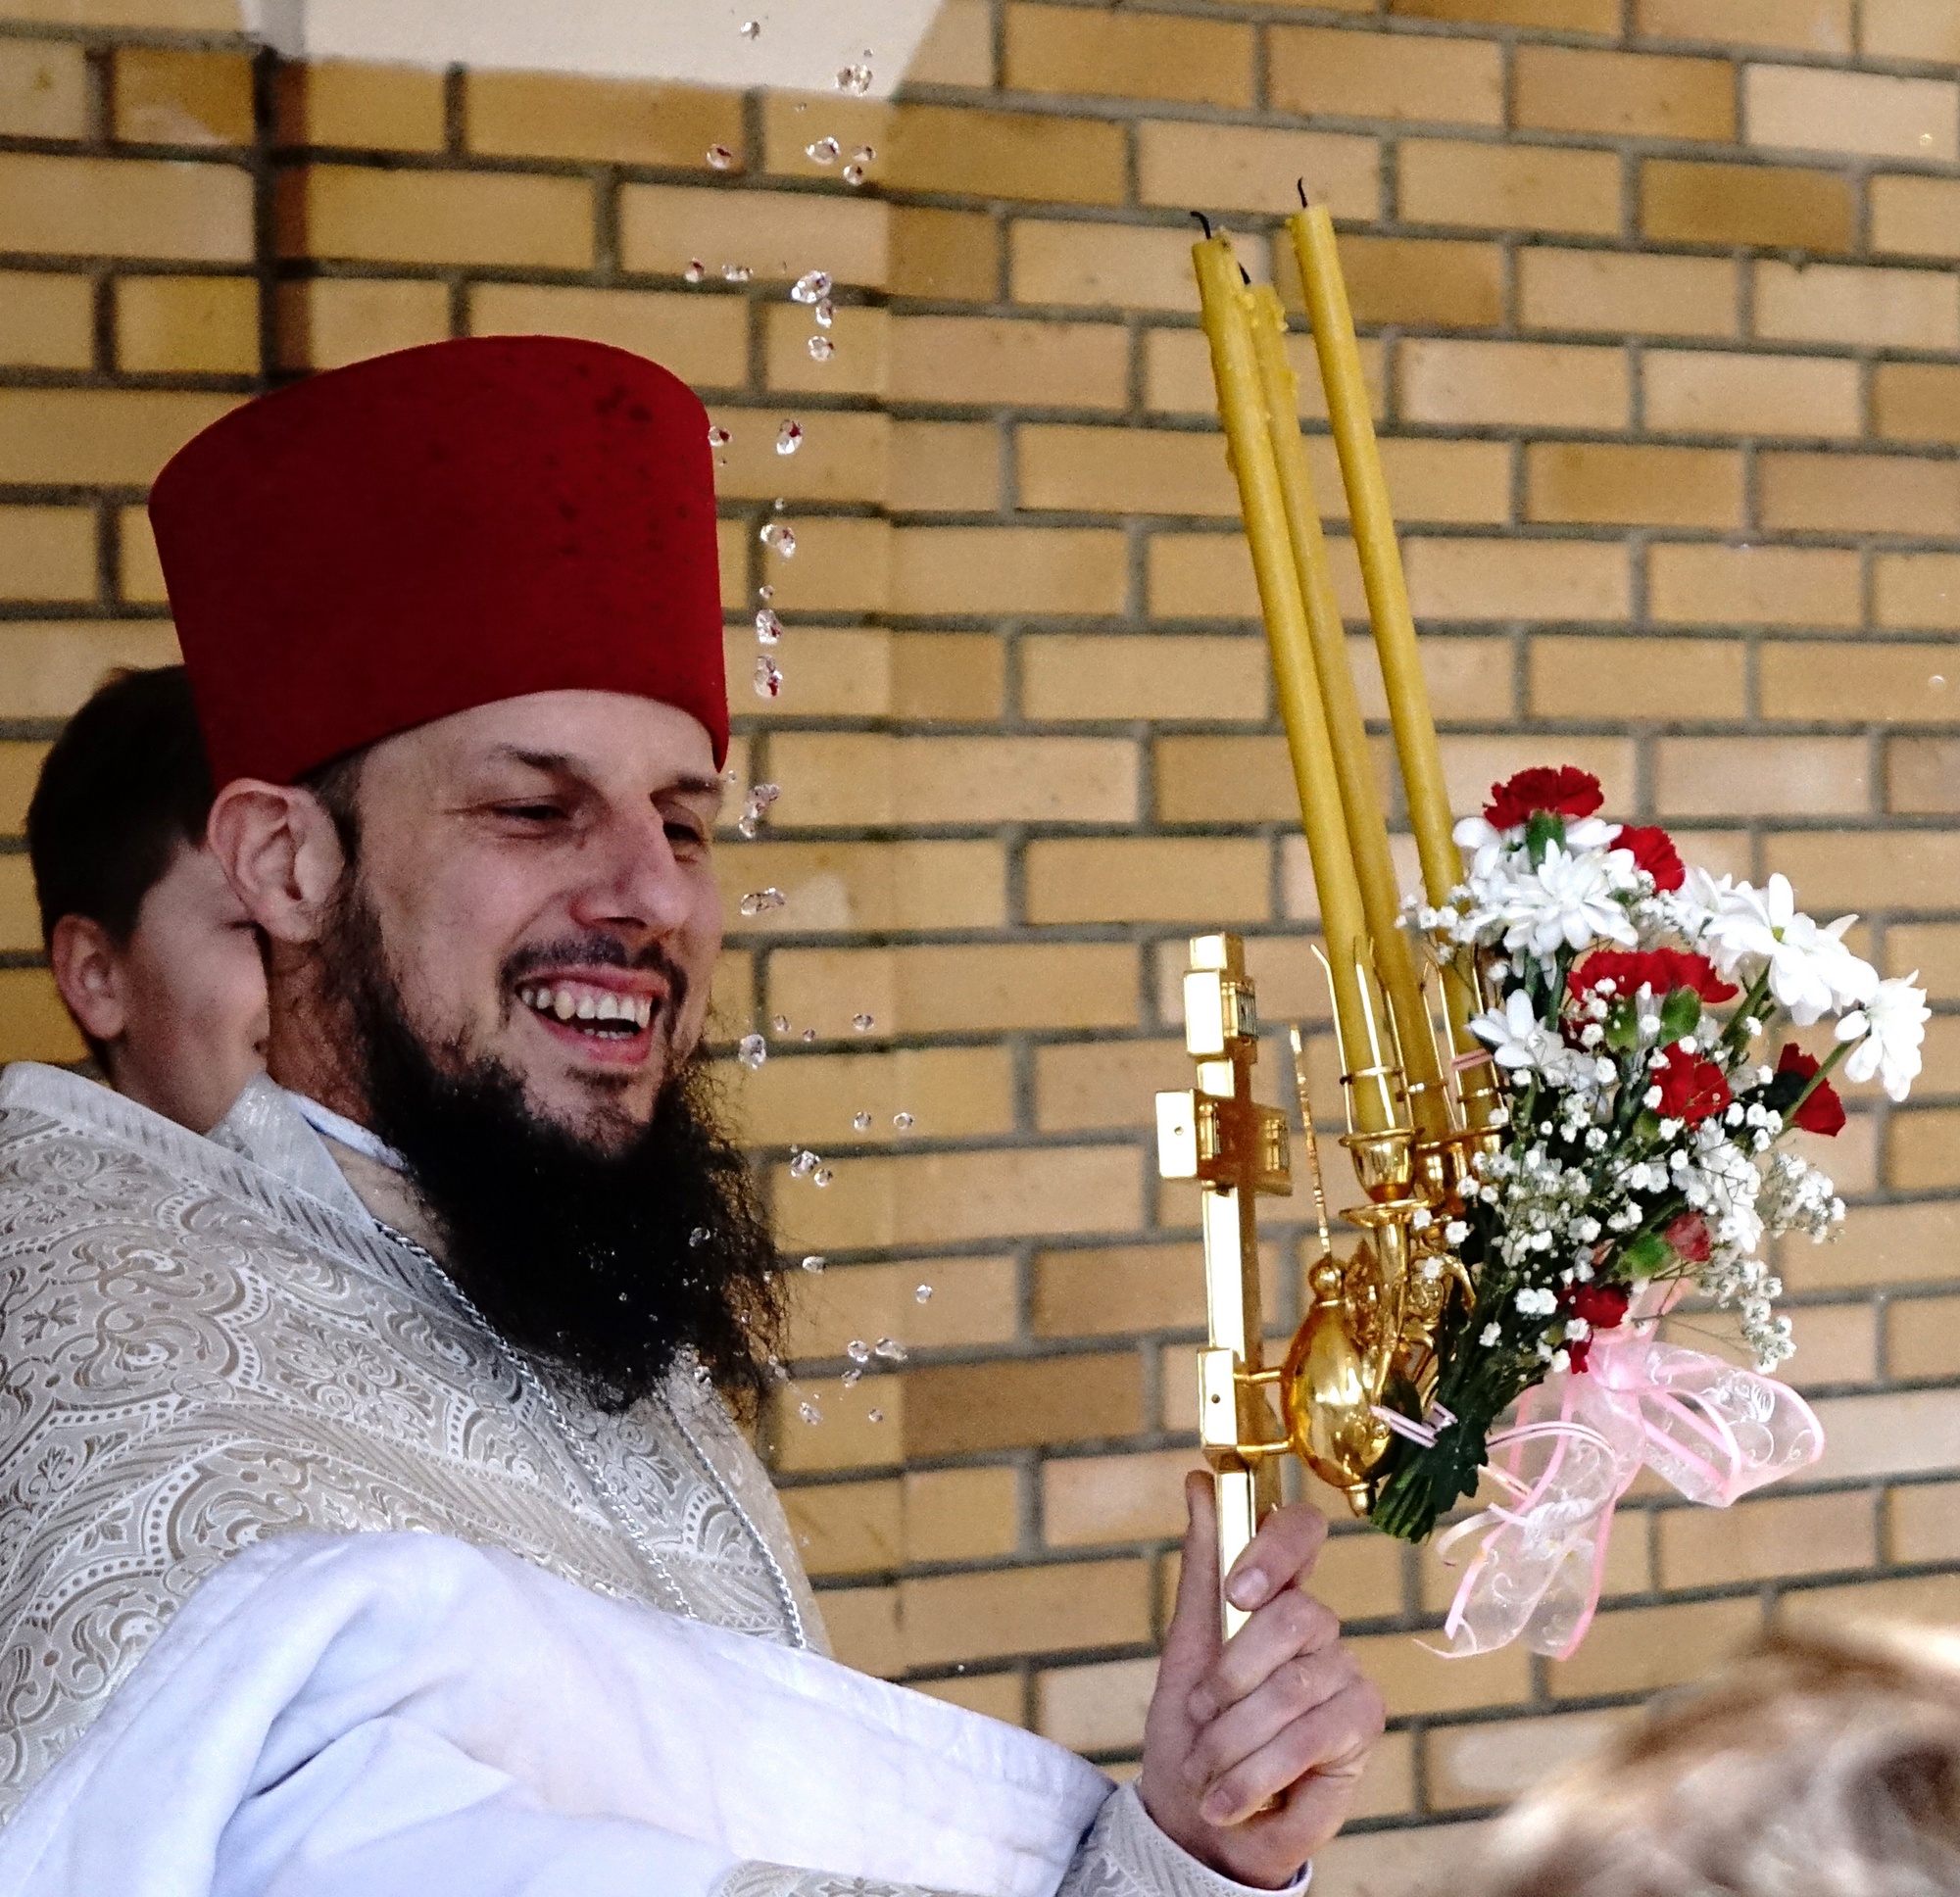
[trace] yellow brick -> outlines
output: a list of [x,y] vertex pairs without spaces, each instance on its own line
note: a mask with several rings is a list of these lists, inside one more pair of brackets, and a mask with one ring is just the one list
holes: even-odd
[[71,507],[0,506],[0,588],[10,600],[83,601],[96,597],[95,520],[91,510]]
[[[1471,241],[1388,238],[1344,234],[1338,243],[1352,313],[1358,323],[1415,323],[1466,327],[1493,326],[1503,319],[1502,258],[1495,245]],[[1296,260],[1289,240],[1275,266],[1275,278],[1290,309],[1301,308]]]
[[1656,335],[1728,336],[1736,333],[1738,305],[1736,269],[1728,260],[1630,256],[1613,253],[1531,247],[1517,253],[1521,318],[1526,327]]
[[[1521,734],[1498,737],[1446,737],[1442,741],[1446,778],[1453,808],[1470,811],[1485,803],[1492,786],[1529,764],[1546,761],[1545,741]],[[1567,737],[1557,740],[1557,762],[1576,765],[1600,779],[1607,812],[1626,811],[1633,806],[1636,783],[1632,743],[1620,738]]]
[[1002,451],[1000,432],[992,422],[949,422],[910,420],[893,422],[888,436],[884,495],[897,505],[910,511],[992,511],[1000,499]]
[[1564,1697],[1612,1692],[1647,1691],[1695,1678],[1738,1650],[1760,1628],[1760,1610],[1754,1598],[1653,1608],[1625,1609],[1600,1613],[1576,1656],[1550,1665],[1553,1695]]
[[[855,1386],[792,1382],[779,1391],[771,1414],[764,1418],[762,1435],[774,1467],[793,1474],[890,1468],[901,1462],[904,1454],[905,1378],[873,1374]],[[801,1409],[805,1400],[810,1404],[810,1415]]]
[[[869,147],[876,153],[888,153],[892,140],[893,107],[885,100],[841,97],[836,93],[805,93],[771,88],[762,97],[762,164],[767,172],[835,181],[853,152]],[[835,140],[841,154],[825,159],[808,155],[819,134]],[[866,174],[879,181],[882,165],[874,159]],[[725,140],[732,150],[741,150],[738,137]]]
[[[1201,1253],[1193,1245],[1183,1243],[1037,1252],[1032,1315],[1036,1335],[1043,1338],[1116,1335],[1136,1331],[1198,1330],[1204,1324],[1204,1303]],[[1152,1052],[1160,1071],[1171,1071],[1171,1062],[1185,1055],[1180,1042],[1126,1043],[1125,1047]],[[1042,1048],[1041,1055],[1057,1057],[1086,1050],[1077,1046]],[[1138,1088],[1143,1118],[1150,1117],[1149,1094]],[[1084,1496],[1082,1506],[1094,1506],[1094,1497]]]
[[1620,717],[1668,720],[1691,718],[1739,719],[1744,715],[1745,651],[1739,641],[1673,639],[1649,641],[1563,638],[1542,635],[1532,639],[1529,694],[1533,716],[1581,719],[1594,714],[1600,705],[1611,705]]
[[1514,76],[1517,124],[1550,130],[1610,133],[1640,137],[1728,141],[1736,135],[1733,72],[1725,62],[1523,45],[1517,49]]
[[1277,26],[1270,33],[1270,96],[1273,107],[1289,113],[1500,125],[1504,120],[1500,47],[1493,40],[1391,36],[1365,31]]
[[1182,231],[1106,224],[1017,220],[1009,230],[1009,252],[1012,297],[1020,303],[1166,310],[1187,314],[1196,308],[1197,291],[1191,264],[1191,244]]
[[1900,1192],[1935,1190],[1960,1185],[1960,1163],[1956,1163],[1955,1136],[1960,1133],[1960,1111],[1925,1108],[1892,1115],[1888,1128],[1888,1158],[1886,1170],[1887,1184]]
[[1918,814],[1960,812],[1960,746],[1949,738],[1894,738],[1886,745],[1886,808],[1895,811]]
[[1011,1551],[1019,1540],[1017,1473],[1011,1469],[976,1468],[907,1473],[902,1483],[902,1506],[906,1551],[912,1561],[947,1561],[974,1559]]
[[142,372],[256,373],[259,367],[259,286],[254,279],[212,276],[126,276],[116,282],[117,363],[122,369]]
[[1151,1638],[1148,1565],[1140,1560],[1109,1560],[906,1581],[900,1585],[903,1641],[908,1665],[928,1666],[1019,1653],[1058,1652],[1141,1644]]
[[613,163],[708,169],[707,149],[718,143],[740,154],[743,146],[740,94],[677,85],[631,82],[556,73],[478,71],[466,75],[466,139],[470,150],[493,155],[553,157]]
[[1025,425],[1016,430],[1020,506],[1033,509],[1153,513],[1232,514],[1239,511],[1236,490],[1226,467],[1223,434]]
[[1392,0],[1389,12],[1442,21],[1474,22],[1548,28],[1559,32],[1619,33],[1619,13],[1612,0]]
[[1878,176],[1870,184],[1872,246],[1876,252],[1960,257],[1960,181],[1917,176]]
[[[817,1273],[793,1273],[791,1325],[785,1354],[793,1360],[843,1357],[851,1338],[896,1338],[911,1350],[1009,1343],[1016,1336],[1016,1281],[1012,1255],[933,1258],[926,1261],[831,1266]],[[924,1283],[933,1293],[923,1305],[917,1301],[916,1290]]]
[[1132,14],[1012,3],[1004,11],[1004,85],[1018,91],[1158,98],[1241,108],[1251,104],[1253,34],[1250,26],[1185,16]]
[[1960,1430],[1960,1406],[1950,1388],[1821,1399],[1816,1410],[1826,1435],[1826,1453],[1814,1467],[1815,1479],[1828,1481],[1914,1474],[1925,1470],[1947,1470],[1953,1466],[1956,1430]]
[[1054,1448],[1069,1443],[1133,1435],[1143,1425],[1142,1364],[1134,1351],[1122,1350],[1035,1361],[1003,1361],[919,1368],[906,1376],[906,1446],[908,1455],[933,1458],[1016,1448]]
[[1037,1729],[1053,1741],[1083,1753],[1100,1754],[1140,1748],[1147,1710],[1155,1686],[1157,1664],[1154,1659],[1117,1661],[1044,1671],[1036,1679]]
[[1740,457],[1722,451],[1546,442],[1529,447],[1526,458],[1527,518],[1544,521],[1635,522],[1659,525],[1732,527],[1740,524],[1742,497]]
[[[767,842],[723,845],[717,851],[716,870],[734,933],[757,934],[1000,927],[1005,920],[1005,867],[999,845],[989,842],[879,844]],[[753,919],[739,916],[737,905],[744,892],[778,887],[788,899],[784,907]]]
[[1266,715],[1268,661],[1262,640],[1199,636],[1053,635],[1022,642],[1023,710],[1031,719],[1258,719]]
[[[783,698],[770,702],[750,698],[744,683],[754,668],[757,648],[747,629],[732,631],[726,638],[730,678],[736,682],[737,702],[748,715],[765,717],[773,714],[857,717],[891,715],[897,707],[893,643],[883,631],[807,627],[797,631],[793,672],[788,674]],[[779,585],[778,603],[786,598]]]
[[24,834],[26,808],[35,788],[49,747],[43,744],[19,742],[0,743],[0,835],[17,836]]
[[152,529],[145,507],[128,507],[117,511],[118,558],[117,594],[121,601],[131,604],[167,604],[168,594]]
[[1797,148],[1951,164],[1960,156],[1952,81],[1838,72],[1817,68],[1754,64],[1743,68],[1743,95],[1749,143],[1756,146]]
[[1118,204],[1124,199],[1124,135],[1120,125],[1100,121],[914,104],[899,109],[885,179],[893,187],[916,191],[1080,204]]
[[1960,1235],[1960,1219],[1951,1200],[1927,1204],[1861,1206],[1838,1241],[1819,1246],[1804,1240],[1784,1242],[1779,1254],[1779,1271],[1793,1291],[1836,1290],[1878,1286],[1937,1283],[1948,1277],[1952,1245]]
[[746,381],[746,308],[738,299],[668,293],[506,284],[476,284],[469,294],[469,325],[471,334],[548,334],[586,337],[653,358],[692,384],[726,388]]
[[[1510,516],[1510,454],[1503,443],[1393,438],[1380,443],[1383,472],[1400,523],[1443,522],[1507,524]],[[1316,494],[1326,518],[1345,520],[1348,513],[1346,493],[1331,441],[1313,437],[1307,444]],[[1337,540],[1330,547],[1345,554],[1346,545]]]
[[1892,1298],[1886,1307],[1886,1364],[1888,1376],[1904,1379],[1950,1379],[1960,1361],[1960,1300],[1951,1297]]
[[166,621],[120,621],[10,622],[0,628],[0,716],[22,719],[67,718],[97,687],[108,672],[119,666],[151,667],[180,662],[172,628]]
[[[899,1139],[894,1115],[905,1111],[936,1137],[967,1137],[1012,1131],[1014,1117],[1011,1081],[1004,1050],[996,1048],[931,1048],[812,1056],[790,1046],[750,1075],[743,1069],[736,1097],[745,1139],[762,1144],[878,1143]],[[872,1117],[868,1131],[857,1128],[856,1119],[866,1112]]]
[[10,366],[87,368],[93,362],[93,290],[87,277],[10,271],[0,273],[0,363]]
[[823,268],[841,284],[883,286],[889,258],[886,208],[871,201],[818,198],[809,195],[634,184],[625,186],[620,193],[621,260],[627,269],[679,275],[697,258],[717,275],[724,264],[746,265],[760,280],[790,281],[813,268]]
[[1032,842],[1026,850],[1027,918],[1032,923],[1151,922],[1256,921],[1269,914],[1270,852],[1262,839],[1106,839]]
[[[1826,1385],[1870,1382],[1877,1374],[1873,1315],[1868,1306],[1806,1306],[1797,1322],[1796,1354],[1783,1375],[1799,1389]],[[1842,1174],[1841,1163],[1834,1168],[1834,1178]]]
[[891,601],[893,610],[914,613],[1000,613],[1028,611],[1083,614],[1119,612],[1124,606],[1127,578],[1123,536],[1112,530],[964,527],[899,528],[893,534]]
[[1905,628],[1960,629],[1960,557],[1945,555],[1883,555],[1876,563],[1876,615],[1880,626]]
[[1886,930],[1886,973],[1904,976],[1917,969],[1932,997],[1936,1000],[1960,998],[1960,927],[1940,924],[1894,924]]
[[1145,204],[1181,204],[1198,201],[1221,211],[1282,212],[1297,208],[1296,181],[1303,179],[1309,195],[1337,217],[1373,219],[1379,208],[1378,147],[1370,137],[1172,122],[1145,122],[1138,129],[1139,197]]
[[1780,1622],[1829,1629],[1869,1623],[1894,1627],[1903,1622],[1947,1627],[1960,1612],[1960,1593],[1951,1575],[1936,1575],[1837,1587],[1792,1589],[1778,1602]]
[[1524,1702],[1531,1697],[1529,1658],[1515,1646],[1466,1660],[1446,1660],[1402,1633],[1351,1638],[1348,1643],[1351,1654],[1388,1700],[1391,1718],[1453,1712]]
[[1951,351],[1960,345],[1960,299],[1950,270],[1879,269],[1850,266],[1813,266],[1800,269],[1785,262],[1761,261],[1755,265],[1755,332],[1773,339],[1845,343],[1860,346]]
[[1128,339],[1122,327],[1113,324],[1000,320],[981,317],[919,316],[897,319],[889,326],[887,391],[895,400],[1051,408],[1123,408],[1127,399]]
[[1650,351],[1642,365],[1647,425],[1654,430],[1745,435],[1851,435],[1864,430],[1857,365],[1848,361],[1692,351]]
[[439,152],[445,144],[444,77],[437,72],[347,61],[282,64],[278,73],[278,130],[281,143],[345,148]]
[[1547,618],[1570,620],[1610,620],[1626,617],[1629,603],[1626,553],[1620,546],[1584,543],[1524,543],[1465,539],[1409,541],[1403,550],[1411,602],[1417,615],[1441,619]]
[[0,156],[0,250],[149,258],[206,262],[249,262],[252,255],[252,188],[249,174],[228,165],[119,159],[90,159],[16,154]]
[[985,634],[914,633],[894,637],[890,647],[890,710],[897,716],[949,723],[999,720],[1004,701],[1004,656],[1000,642]]
[[890,1480],[881,1482],[827,1484],[787,1488],[782,1494],[785,1515],[807,1572],[815,1577],[895,1568],[905,1561],[900,1482]]
[[280,366],[287,368],[332,368],[391,351],[448,338],[451,329],[448,286],[436,281],[313,278],[278,285]]
[[1143,1207],[1144,1186],[1141,1154],[1121,1147],[1052,1147],[857,1159],[838,1163],[833,1184],[821,1192],[789,1177],[786,1167],[774,1168],[777,1215],[788,1244],[823,1251],[868,1246],[956,1244],[1016,1239],[1029,1235],[1105,1232],[1135,1227]]
[[1766,841],[1765,859],[1768,870],[1785,872],[1814,909],[1873,913],[1888,907],[1920,907],[1928,891],[1945,888],[1960,870],[1960,833],[1917,830],[1887,835],[1883,849],[1875,849],[1872,835],[1862,832],[1811,832],[1772,834]]
[[808,341],[817,331],[807,310],[786,302],[767,306],[764,339],[764,379],[768,388],[779,393],[812,393],[826,395],[882,394],[886,384],[886,345],[890,324],[883,309],[844,308],[837,311],[828,335],[835,354],[820,362],[808,354]]
[[1405,140],[1399,147],[1401,216],[1408,221],[1601,235],[1617,235],[1621,225],[1619,161],[1612,153],[1420,139]]
[[1016,1473],[1006,1469],[970,1469],[917,1473],[894,1481],[802,1485],[783,1491],[784,1506],[807,1569],[814,1576],[894,1568],[906,1561],[976,1559],[1012,1552],[1016,1537]]
[[1862,739],[1778,737],[1774,740],[1675,738],[1657,740],[1653,758],[1655,809],[1666,818],[1764,814],[1863,814],[1871,808],[1872,797],[1867,746]]
[[869,734],[783,734],[772,740],[770,766],[790,789],[770,819],[778,832],[804,825],[855,827],[861,825],[1021,822],[1132,822],[1137,814],[1137,750],[1128,740],[1088,738],[888,737]]
[[907,1683],[912,1690],[1011,1726],[1025,1727],[1023,1693],[1019,1672],[1010,1670],[980,1674],[963,1671],[954,1676],[910,1679]]
[[724,502],[736,498],[877,502],[885,499],[888,417],[878,413],[831,411],[804,415],[802,444],[792,459],[777,453],[780,426],[785,418],[783,405],[762,411],[716,405],[710,412],[714,422],[728,429],[732,440],[715,455],[717,492]]
[[998,296],[1000,238],[994,221],[985,215],[924,208],[893,206],[890,213],[889,241],[890,259],[888,287],[901,295],[993,303]]
[[[850,517],[805,519],[791,515],[775,516],[791,526],[797,537],[797,554],[789,560],[769,553],[762,567],[764,579],[775,587],[775,607],[786,612],[875,610],[887,606],[890,529],[883,520]],[[800,639],[797,657],[807,662],[811,655],[809,641]],[[753,645],[744,641],[743,652],[753,666]],[[834,650],[848,653],[857,642],[848,640]],[[874,681],[867,675],[862,683],[868,688]]]
[[1819,53],[1851,53],[1850,0],[1636,0],[1635,26],[1640,35],[1781,47]]
[[985,0],[943,0],[906,71],[907,80],[915,84],[941,84],[986,87],[995,84],[991,9]]
[[[1200,328],[1152,328],[1145,332],[1146,406],[1158,411],[1208,415],[1216,413],[1216,397],[1208,344]],[[1297,375],[1299,415],[1326,420],[1326,403],[1310,337],[1296,331],[1286,337],[1286,351]],[[1379,422],[1383,414],[1382,373],[1384,358],[1381,343],[1366,337],[1357,345],[1372,412]]]
[[189,145],[250,145],[254,136],[252,74],[249,59],[237,54],[179,51],[157,47],[129,46],[116,52],[113,89],[115,137],[127,142]]
[[0,136],[78,139],[88,135],[88,82],[84,50],[79,44],[24,39],[0,42]]
[[862,1587],[825,1590],[819,1598],[821,1616],[836,1658],[844,1664],[877,1678],[894,1678],[905,1670],[897,1621],[897,1587]]
[[18,1060],[35,1060],[56,1064],[70,1064],[83,1059],[86,1048],[61,1001],[51,976],[43,969],[0,969],[0,1063]]
[[[1960,1483],[1902,1485],[1892,1490],[1889,1499],[1890,1529],[1890,1559],[1901,1562],[1951,1562],[1960,1558]],[[1895,1314],[1917,1308],[1911,1305],[1893,1305]]]
[[1901,457],[1809,455],[1778,452],[1759,458],[1760,516],[1765,527],[1949,536],[1960,530],[1960,463],[1917,461]]
[[280,179],[280,238],[284,255],[395,263],[584,268],[592,262],[593,189],[585,178],[382,170],[315,164]]
[[43,946],[31,868],[27,855],[21,853],[0,854],[0,952],[22,953],[39,950]]
[[1636,1716],[1624,1710],[1561,1715],[1542,1715],[1521,1720],[1433,1727],[1426,1750],[1430,1795],[1433,1806],[1446,1811],[1506,1803],[1600,1748]]
[[1399,365],[1402,411],[1409,419],[1434,423],[1508,424],[1580,428],[1621,428],[1627,424],[1628,401],[1625,358],[1618,349],[1459,340],[1410,340],[1401,347]]
[[1134,1025],[1138,998],[1134,951],[1121,943],[1069,945],[944,946],[873,949],[802,949],[777,951],[770,963],[769,1009],[840,1037],[858,1011],[869,1012],[893,1035],[998,1032],[1036,1028],[1081,1028]]
[[1786,548],[1656,545],[1649,554],[1649,612],[1657,622],[1726,624],[1770,623],[1816,626],[1856,625],[1861,613],[1857,556],[1848,553]]
[[1848,182],[1836,174],[1786,168],[1650,160],[1642,164],[1641,179],[1641,228],[1650,240],[1836,252],[1850,248],[1854,220]]
[[145,485],[169,457],[189,438],[237,404],[236,396],[157,391],[63,390],[0,390],[0,480],[34,483]]
[[1960,63],[1960,18],[1940,0],[1865,0],[1861,12],[1861,47],[1868,57]]
[[1945,365],[1880,363],[1873,369],[1873,408],[1877,434],[1893,439],[1960,443],[1960,369]]
[[248,21],[238,0],[10,0],[9,21],[45,23],[54,24],[142,28],[153,32],[157,30],[239,32],[247,29]]

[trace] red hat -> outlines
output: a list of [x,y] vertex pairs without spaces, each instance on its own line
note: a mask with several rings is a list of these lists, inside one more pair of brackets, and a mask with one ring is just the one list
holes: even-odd
[[657,699],[689,712],[710,732],[718,768],[729,742],[709,419],[700,400],[665,368],[616,348],[555,336],[455,340],[386,355],[307,380],[236,410],[186,444],[156,479],[149,511],[217,784],[244,775],[288,783],[342,754],[421,723],[494,701],[555,689],[594,689]]

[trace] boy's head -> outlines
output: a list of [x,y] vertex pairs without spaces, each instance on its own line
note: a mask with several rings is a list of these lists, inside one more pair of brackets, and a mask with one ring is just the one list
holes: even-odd
[[256,934],[203,840],[214,792],[186,672],[176,666],[116,674],[76,712],[49,753],[28,810],[27,833],[45,941],[57,986],[96,1058],[117,1090],[201,1133],[216,1124],[262,1062],[268,1026],[265,977]]

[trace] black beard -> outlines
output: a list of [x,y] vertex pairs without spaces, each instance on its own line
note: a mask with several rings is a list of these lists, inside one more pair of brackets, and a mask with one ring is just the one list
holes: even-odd
[[373,913],[352,875],[333,927],[321,945],[322,963],[368,1102],[370,1128],[405,1158],[411,1187],[445,1238],[445,1269],[508,1343],[555,1371],[590,1403],[615,1414],[649,1395],[687,1347],[740,1411],[753,1411],[768,1386],[769,1351],[783,1318],[777,1255],[745,1160],[717,1124],[710,1077],[698,1054],[679,1064],[661,1089],[651,1123],[617,1149],[604,1150],[531,1110],[519,1077],[494,1058],[428,1046],[410,1026]]

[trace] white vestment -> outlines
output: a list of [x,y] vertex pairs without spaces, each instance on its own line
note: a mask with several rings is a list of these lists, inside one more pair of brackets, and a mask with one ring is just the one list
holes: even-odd
[[0,1075],[0,1897],[775,1897],[920,1887],[1018,1897],[1217,1897],[1239,1890],[1165,1840],[1134,1796],[1047,1741],[842,1669],[823,1655],[820,1621],[767,1476],[713,1395],[685,1372],[620,1418],[550,1393],[466,1312],[437,1273],[379,1225],[286,1094],[260,1079],[207,1141],[71,1074],[22,1063]]

